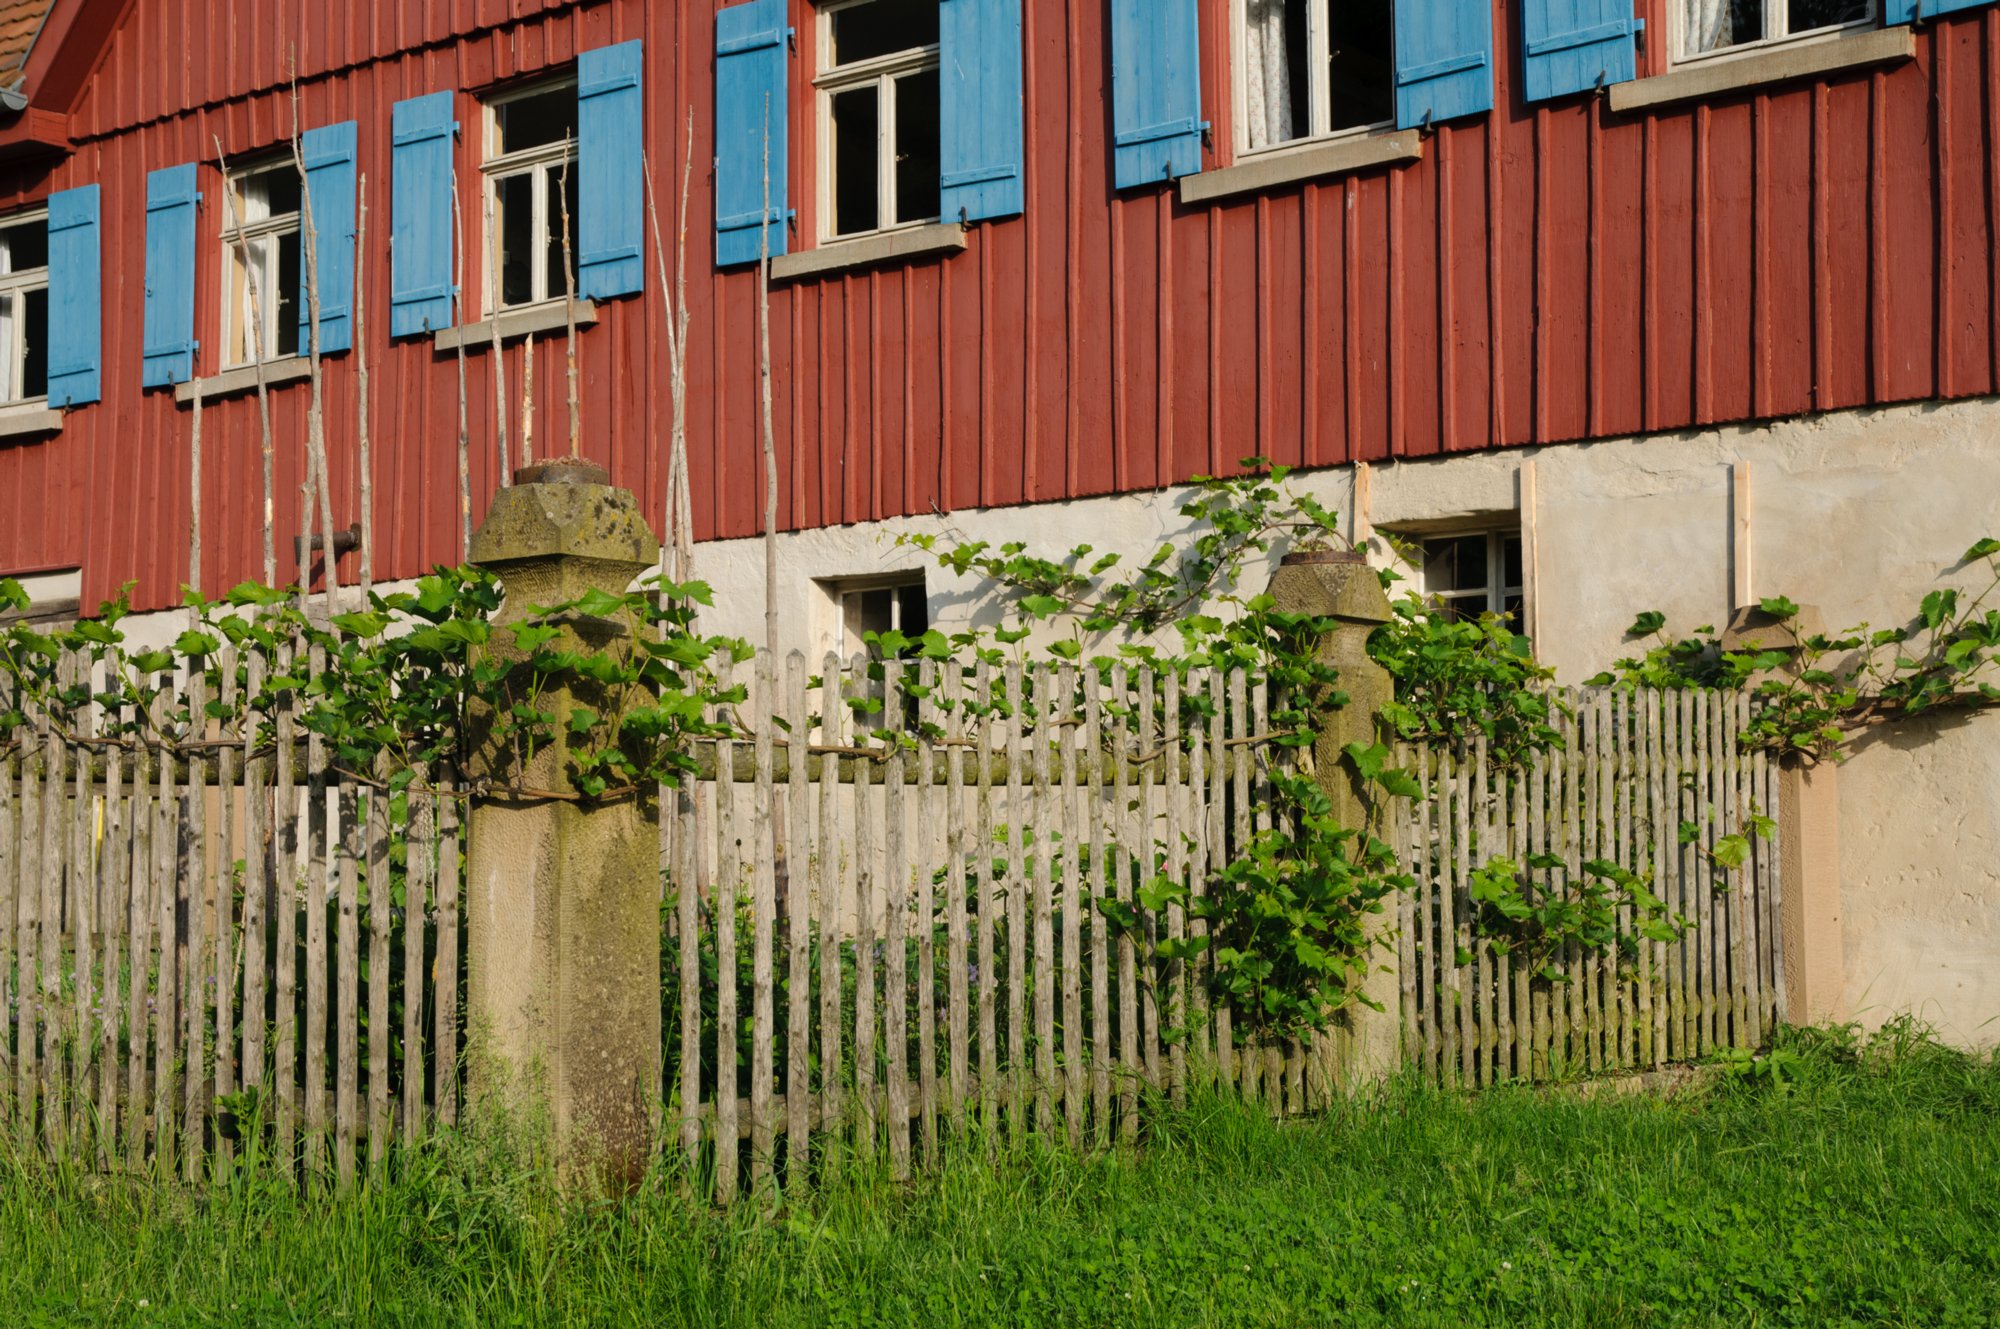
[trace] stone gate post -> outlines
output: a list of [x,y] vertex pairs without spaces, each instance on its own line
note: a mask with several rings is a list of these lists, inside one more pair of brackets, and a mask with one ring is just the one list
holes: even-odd
[[[1313,752],[1315,772],[1343,825],[1362,828],[1377,794],[1355,771],[1342,750],[1350,742],[1373,743],[1378,737],[1378,713],[1393,697],[1393,680],[1366,652],[1367,637],[1393,615],[1377,574],[1359,553],[1294,554],[1275,571],[1268,590],[1280,611],[1334,619],[1337,626],[1320,641],[1319,658],[1339,669],[1339,687],[1351,698],[1346,706],[1323,713]],[[1390,898],[1370,931],[1377,940],[1364,990],[1385,1008],[1381,1012],[1357,1003],[1341,1013],[1332,1031],[1321,1039],[1313,1054],[1314,1093],[1346,1092],[1394,1073],[1400,1067],[1400,977],[1394,931],[1397,922],[1396,899]]]
[[[548,1145],[567,1184],[635,1185],[651,1160],[659,1110],[661,1056],[660,895],[657,807],[637,797],[588,805],[562,799],[519,797],[495,790],[472,805],[467,880],[470,1057],[474,1098],[508,1111]],[[513,650],[508,627],[527,618],[530,607],[574,600],[595,587],[618,595],[658,558],[659,546],[629,491],[612,487],[595,466],[559,463],[523,470],[515,487],[500,490],[469,550],[470,561],[497,574],[506,599],[495,621],[495,651]],[[485,771],[520,789],[571,793],[566,744],[559,737],[516,772],[490,742],[481,752]],[[578,619],[564,628],[571,644],[601,649],[626,627],[608,619]],[[559,731],[572,701],[603,713],[604,699],[564,693],[552,699]]]

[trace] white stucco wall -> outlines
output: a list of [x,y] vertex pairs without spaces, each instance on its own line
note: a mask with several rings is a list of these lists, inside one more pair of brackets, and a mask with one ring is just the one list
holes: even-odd
[[[1727,622],[1734,590],[1732,467],[1747,460],[1754,481],[1749,556],[1753,591],[1821,607],[1828,628],[1902,626],[1925,593],[1943,583],[1984,590],[1983,567],[1958,569],[1958,556],[1980,536],[2000,534],[2000,403],[1982,401],[1833,414],[1754,426],[1374,466],[1367,517],[1382,529],[1492,516],[1518,519],[1521,462],[1534,460],[1537,649],[1565,681],[1577,682],[1632,649],[1623,632],[1640,610],[1661,609],[1677,629]],[[1959,1043],[2000,1044],[2000,714],[1983,714],[1869,737],[1840,772],[1847,1014],[1871,1026],[1906,1010],[1928,1020]],[[929,566],[920,551],[894,547],[896,531],[954,532],[966,539],[1025,541],[1033,552],[1054,556],[1083,541],[1139,559],[1186,529],[1178,490],[830,529],[779,538],[782,648],[824,652],[835,629],[829,598],[815,579],[868,576]],[[697,570],[719,593],[705,629],[763,639],[763,544],[756,539],[711,543],[697,550]],[[932,623],[945,630],[994,617],[999,605],[971,579],[957,580],[928,567]],[[1299,483],[1339,513],[1352,514],[1354,470],[1342,468],[1300,477]]]

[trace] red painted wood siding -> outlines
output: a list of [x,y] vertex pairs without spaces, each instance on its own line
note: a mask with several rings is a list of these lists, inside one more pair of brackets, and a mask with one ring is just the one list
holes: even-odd
[[[1166,189],[1117,194],[1109,188],[1106,16],[1102,0],[1027,0],[1027,215],[977,229],[963,255],[779,286],[772,306],[782,523],[796,527],[1149,488],[1261,454],[1309,466],[1638,433],[1910,399],[1994,393],[2000,370],[2000,10],[1977,11],[1920,29],[1914,62],[1623,117],[1592,97],[1527,108],[1514,101],[1513,9],[1497,11],[1499,110],[1437,131],[1420,162],[1187,209]],[[371,218],[366,253],[379,576],[407,575],[458,557],[456,364],[421,340],[386,345],[389,104],[441,88],[472,90],[569,62],[579,48],[645,39],[650,147],[662,207],[672,208],[687,107],[696,120],[689,268],[693,331],[689,410],[697,524],[702,537],[753,535],[759,527],[754,276],[712,271],[707,182],[712,20],[708,4],[373,0],[138,0],[74,114],[79,150],[49,173],[0,178],[0,204],[93,179],[105,185],[106,397],[49,440],[0,445],[0,568],[82,564],[87,598],[137,577],[142,604],[174,599],[186,564],[188,409],[138,387],[144,171],[278,144],[290,130],[287,43],[296,40],[305,124],[358,118]],[[666,347],[657,292],[610,305],[581,339],[585,449],[659,511],[665,470]],[[210,591],[260,571],[256,403],[248,397],[210,406],[204,420],[206,567]],[[352,356],[327,361],[337,523],[356,515]],[[281,550],[295,531],[306,388],[276,390]],[[475,512],[494,486],[491,355],[467,357]],[[536,365],[537,452],[567,438],[559,339],[540,343]],[[1224,0],[1212,0],[1203,97],[1225,143]],[[203,372],[213,372],[219,254],[205,239],[197,285]],[[461,97],[463,186],[475,218],[475,98]],[[792,195],[810,235],[811,168],[795,148]],[[795,0],[802,82],[812,50],[807,0]],[[794,99],[794,145],[812,144],[810,96]],[[209,167],[201,233],[213,237],[219,176]],[[509,398],[520,397],[521,350],[508,349]]]

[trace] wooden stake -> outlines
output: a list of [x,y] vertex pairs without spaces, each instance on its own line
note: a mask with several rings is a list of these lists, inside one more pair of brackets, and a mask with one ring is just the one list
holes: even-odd
[[573,260],[570,217],[568,201],[569,162],[566,158],[560,177],[558,191],[561,213],[565,287],[565,342],[570,455],[572,459],[580,458],[580,409],[578,393],[578,351],[576,333],[576,284]]
[[367,250],[367,177],[363,172],[358,178],[357,228],[355,250],[353,340],[358,387],[357,440],[360,512],[359,580],[364,602],[373,589],[373,531],[372,458],[370,424],[370,381],[368,364],[365,312],[365,257]]
[[[330,473],[324,431],[323,383],[320,347],[317,236],[310,185],[303,153],[300,126],[298,88],[295,69],[291,79],[292,153],[300,181],[303,262],[307,302],[307,347],[310,388],[307,421],[308,484],[314,486],[324,544],[325,602],[329,618],[336,611],[338,576],[330,493]],[[302,588],[307,579],[310,556],[311,518],[308,512],[302,521],[302,533],[307,537],[301,561]]]
[[[470,485],[468,410],[464,336],[456,338],[457,401],[458,415],[457,448],[461,529],[460,558],[467,558],[473,528]],[[463,244],[454,245],[455,278],[453,296],[457,324],[464,325],[463,284]],[[454,235],[461,229],[462,219],[456,173],[452,174],[451,195]],[[497,331],[497,316],[494,325]]]
[[[268,373],[264,355],[264,304],[256,267],[250,260],[235,203],[234,192],[228,182],[228,167],[219,136],[213,136],[219,167],[223,173],[226,220],[238,258],[245,270],[251,305],[252,362],[259,416],[263,496],[263,580],[269,586],[277,583],[274,535],[275,516],[274,495],[274,437],[270,417],[268,395]],[[201,387],[197,381],[194,388],[198,396]]]
[[493,365],[494,407],[495,430],[502,487],[512,487],[512,470],[509,449],[508,404],[506,398],[506,377],[499,317],[499,282],[498,245],[492,197],[488,193],[482,202],[486,233],[487,279],[486,307]]

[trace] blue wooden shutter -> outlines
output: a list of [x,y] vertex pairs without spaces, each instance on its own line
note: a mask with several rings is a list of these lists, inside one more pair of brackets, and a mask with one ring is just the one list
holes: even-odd
[[48,405],[52,407],[70,407],[101,401],[101,284],[99,187],[94,184],[52,194],[48,201],[48,249],[49,271],[47,350]]
[[1636,78],[1635,36],[1643,22],[1632,15],[1633,0],[1525,0],[1522,11],[1524,92],[1526,101],[1545,100]]
[[390,329],[392,336],[419,334],[452,326],[455,288],[453,270],[453,142],[456,128],[453,93],[445,91],[396,103],[392,110],[391,298]]
[[[771,256],[787,253],[787,95],[789,29],[784,0],[752,0],[716,12],[716,148],[715,167],[717,263],[723,265],[757,262],[766,232]],[[769,215],[765,216],[765,137],[769,125]]]
[[1111,0],[1114,166],[1114,184],[1122,188],[1195,174],[1201,170],[1202,132],[1207,128],[1201,117],[1198,0]]
[[153,171],[148,175],[146,201],[147,209],[142,383],[147,387],[171,385],[192,378],[195,343],[193,336],[194,272],[196,255],[197,167],[191,163]]
[[1023,59],[1021,0],[940,0],[940,116],[941,216],[943,220],[980,220],[1019,214],[1024,210]]
[[1884,25],[1903,24],[1936,17],[1943,14],[1973,9],[1992,2],[1992,0],[1885,0]]
[[581,53],[578,60],[579,140],[578,292],[594,300],[640,292],[644,285],[644,132],[641,42],[636,40]]
[[1396,107],[1398,127],[1409,128],[1492,109],[1493,100],[1492,54],[1493,42],[1491,0],[1395,0],[1393,17],[1396,54]]
[[[356,122],[351,121],[306,131],[301,140],[315,239],[319,315],[318,348],[321,353],[343,352],[352,348],[356,209]],[[306,349],[311,306],[302,288],[298,302],[300,314],[299,347]]]

